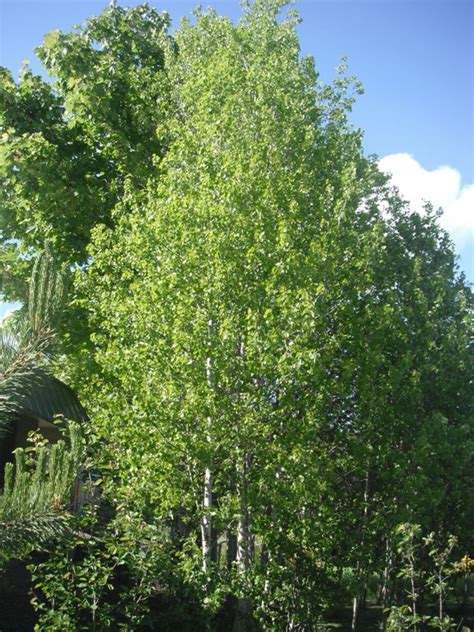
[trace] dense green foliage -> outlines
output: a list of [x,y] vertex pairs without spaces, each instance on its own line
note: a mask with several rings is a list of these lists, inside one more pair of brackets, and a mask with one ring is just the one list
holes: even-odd
[[70,264],[83,264],[87,258],[86,247],[89,242],[91,229],[97,224],[114,225],[113,209],[126,190],[139,191],[146,182],[154,161],[164,150],[167,141],[156,134],[157,125],[161,120],[161,112],[156,103],[166,98],[166,89],[162,86],[163,48],[168,40],[166,33],[168,18],[145,5],[129,11],[118,7],[109,9],[73,33],[65,34],[55,31],[48,34],[37,52],[48,73],[56,78],[53,84],[33,75],[27,65],[21,70],[19,82],[15,82],[10,72],[4,67],[0,74],[0,176],[2,183],[0,194],[0,233],[2,240],[1,260],[2,264],[1,289],[9,299],[26,299],[29,266],[27,260],[32,250],[41,249],[46,237],[53,243],[58,261]]
[[[48,235],[65,262],[77,265],[61,366],[75,379],[92,417],[90,444],[108,517],[87,514],[81,529],[90,536],[61,544],[35,571],[43,590],[36,602],[44,629],[109,629],[112,621],[129,630],[148,620],[157,629],[219,628],[219,613],[230,610],[237,630],[259,625],[266,630],[314,630],[328,608],[354,602],[354,626],[371,577],[378,578],[380,603],[387,607],[402,596],[404,559],[394,534],[399,523],[415,523],[444,542],[453,533],[453,556],[474,549],[471,525],[474,518],[472,356],[472,294],[458,273],[451,244],[430,207],[423,216],[412,212],[362,149],[361,133],[350,125],[349,113],[359,86],[341,67],[332,86],[320,84],[312,59],[301,59],[294,13],[282,18],[282,0],[255,0],[236,24],[212,11],[199,11],[170,36],[167,18],[144,6],[129,11],[113,6],[73,34],[49,33],[40,50],[41,59],[57,80],[53,87],[26,72],[17,84],[4,72],[3,97],[4,142],[1,167],[6,186],[2,204],[4,259],[12,273],[4,277],[4,291],[19,297],[27,260],[11,251],[30,252]],[[140,594],[123,592],[117,570],[123,566]],[[59,578],[67,572],[75,589],[65,594]],[[32,101],[42,112],[29,119]],[[26,230],[25,218],[35,222],[35,231]],[[150,551],[146,564],[139,551]]]

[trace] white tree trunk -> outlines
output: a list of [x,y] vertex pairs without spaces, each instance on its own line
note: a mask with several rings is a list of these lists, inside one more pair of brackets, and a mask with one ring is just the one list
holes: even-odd
[[[361,598],[363,594],[363,585],[361,579],[361,574],[365,572],[359,559],[356,566],[357,584],[356,593],[353,599],[351,631],[356,632],[360,603]],[[363,547],[364,549],[366,531],[368,522],[368,511],[369,489],[369,463],[368,461],[366,472],[364,494],[364,501],[363,522],[361,538],[361,548],[363,554]]]
[[212,519],[211,515],[212,505],[212,473],[210,468],[206,468],[204,474],[203,514],[201,520],[202,561],[202,569],[205,574],[208,571],[211,558],[212,540]]
[[[250,568],[252,562],[253,552],[251,530],[251,519],[248,504],[247,476],[250,465],[250,454],[242,445],[242,451],[238,450],[237,467],[237,477],[238,482],[237,489],[239,501],[239,517],[237,527],[237,546],[236,559],[238,572],[242,577],[246,576]],[[245,632],[251,628],[252,624],[252,607],[250,602],[245,598],[239,598],[238,601],[232,632]],[[236,345],[236,353],[240,358],[244,357],[243,341],[239,339]],[[241,430],[240,422],[237,422],[237,433],[240,438]]]
[[[213,479],[210,463],[205,467],[204,476],[203,505],[203,511],[201,519],[202,568],[205,574],[209,569],[211,560],[212,544],[212,509]],[[214,382],[211,358],[209,355],[206,359],[206,367],[205,365],[207,385],[210,389],[214,389]],[[209,416],[207,419],[207,434],[206,438],[209,445],[212,439],[212,420]],[[213,321],[209,320],[208,326],[209,338],[209,348],[212,344],[212,335]]]

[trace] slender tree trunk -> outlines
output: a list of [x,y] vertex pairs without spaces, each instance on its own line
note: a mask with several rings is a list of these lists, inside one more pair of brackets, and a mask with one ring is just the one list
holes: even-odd
[[[357,625],[358,616],[359,612],[359,588],[357,585],[356,593],[353,599],[352,609],[352,613],[351,632],[355,632]],[[360,574],[360,561],[358,561],[356,567],[356,575],[359,576]]]
[[211,559],[212,541],[212,520],[211,516],[212,502],[212,474],[210,468],[206,468],[204,474],[203,514],[201,520],[202,561],[202,569],[205,574],[208,570]]
[[249,521],[249,517],[245,507],[241,507],[241,516],[238,523],[237,532],[237,561],[240,573],[244,575],[246,574],[250,566],[250,544]]
[[[363,570],[362,563],[359,559],[356,565],[357,586],[356,593],[353,598],[351,632],[355,632],[357,626],[357,622],[359,614],[360,604],[364,592],[365,578],[368,571]],[[364,502],[363,521],[360,548],[362,553],[364,548],[368,519],[368,510],[369,488],[370,479],[369,474],[369,463],[367,463],[364,492]]]
[[[410,559],[410,579],[412,595],[412,613],[413,617],[417,617],[416,596],[415,575],[415,571],[413,559]],[[416,631],[418,628],[415,624],[414,630]]]
[[[245,446],[245,440],[243,444],[238,461],[237,491],[239,500],[239,518],[237,526],[237,547],[236,556],[237,568],[240,575],[244,580],[247,575],[252,561],[251,556],[252,552],[251,541],[251,523],[250,514],[248,506],[248,472],[250,465],[250,455]],[[233,627],[233,632],[246,632],[252,628],[252,606],[248,599],[239,597]],[[243,358],[244,354],[243,343],[241,339],[237,339],[236,353],[238,357]],[[241,437],[241,430],[240,421],[237,424],[237,434]]]
[[261,566],[265,579],[263,590],[264,594],[267,596],[270,590],[269,573],[269,566],[271,562],[271,555],[267,547],[263,541],[262,543],[261,558]]
[[[240,502],[240,514],[237,529],[237,564],[238,572],[244,579],[248,573],[252,561],[251,532],[251,525],[250,514],[248,509],[247,488],[247,475],[249,464],[249,457],[248,453],[244,453],[241,464],[238,489]],[[239,598],[233,628],[233,632],[246,632],[252,627],[252,609],[251,604],[246,598]]]
[[391,573],[392,560],[390,544],[390,540],[387,536],[386,542],[385,555],[385,564],[383,574],[383,581],[381,595],[381,604],[384,609],[387,605],[388,601],[389,587],[389,581]]
[[442,588],[443,584],[442,571],[442,567],[439,571],[438,575],[439,587],[439,610],[440,630],[444,629],[443,628],[443,622],[442,624],[443,616],[443,590]]
[[239,483],[238,487],[240,506],[239,520],[237,527],[237,561],[239,573],[244,576],[249,570],[251,559],[251,549],[250,516],[248,508],[247,489],[247,475],[249,464],[249,456],[247,452],[243,454],[239,475]]
[[[211,560],[212,544],[212,505],[213,479],[210,463],[205,467],[204,474],[203,505],[203,511],[201,519],[202,564],[202,569],[205,574],[209,569]],[[209,389],[213,389],[214,385],[211,357],[209,355],[206,359],[206,378]],[[212,420],[209,416],[207,419],[207,441],[210,445],[212,434]],[[209,320],[208,326],[209,340],[209,349],[211,349],[212,343],[212,335],[213,321]]]
[[366,608],[366,604],[368,585],[368,581],[369,573],[367,570],[364,575],[363,586],[362,590],[361,603],[361,608],[364,609]]
[[[237,489],[239,500],[239,518],[237,528],[237,565],[240,574],[245,575],[249,569],[250,559],[250,518],[248,509],[247,488],[247,475],[249,467],[249,454],[244,446],[240,452],[241,456],[238,458]],[[236,344],[236,354],[239,358],[243,358],[244,354],[243,343],[239,337]],[[240,421],[237,424],[237,432],[240,439],[241,436],[241,426]]]

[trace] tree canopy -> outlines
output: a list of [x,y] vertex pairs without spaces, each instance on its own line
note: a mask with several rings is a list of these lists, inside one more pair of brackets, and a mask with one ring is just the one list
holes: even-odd
[[24,262],[25,255],[41,249],[46,237],[53,243],[58,260],[69,265],[86,263],[91,230],[96,224],[114,225],[113,209],[126,190],[139,191],[145,184],[154,160],[163,155],[167,140],[156,133],[168,100],[163,75],[164,48],[173,44],[167,35],[168,17],[145,5],[130,10],[112,6],[71,33],[50,32],[36,51],[52,81],[34,75],[27,65],[21,69],[19,82],[14,81],[12,73],[3,67],[0,78],[1,144],[0,176],[2,180],[0,230],[2,241],[2,290],[7,298],[25,300],[28,268]]

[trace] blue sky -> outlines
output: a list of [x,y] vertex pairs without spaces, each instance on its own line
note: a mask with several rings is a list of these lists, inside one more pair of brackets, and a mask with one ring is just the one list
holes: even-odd
[[[429,198],[446,209],[444,223],[454,239],[461,264],[470,281],[474,280],[474,2],[470,0],[301,0],[295,4],[303,20],[299,30],[303,54],[313,54],[322,79],[330,82],[341,55],[347,55],[350,71],[362,81],[365,91],[354,108],[352,122],[364,130],[365,152],[383,157],[382,168],[394,174],[394,181],[416,207],[422,198]],[[57,28],[65,30],[102,10],[108,3],[91,0],[0,0],[0,64],[17,71],[23,59],[28,58],[36,71],[41,69],[32,52],[47,31]],[[175,25],[198,3],[193,0],[151,1],[148,3],[170,13]],[[200,3],[204,6],[211,4],[221,13],[237,18],[240,13],[239,0],[218,0]],[[139,1],[118,2],[124,6],[135,6]]]

